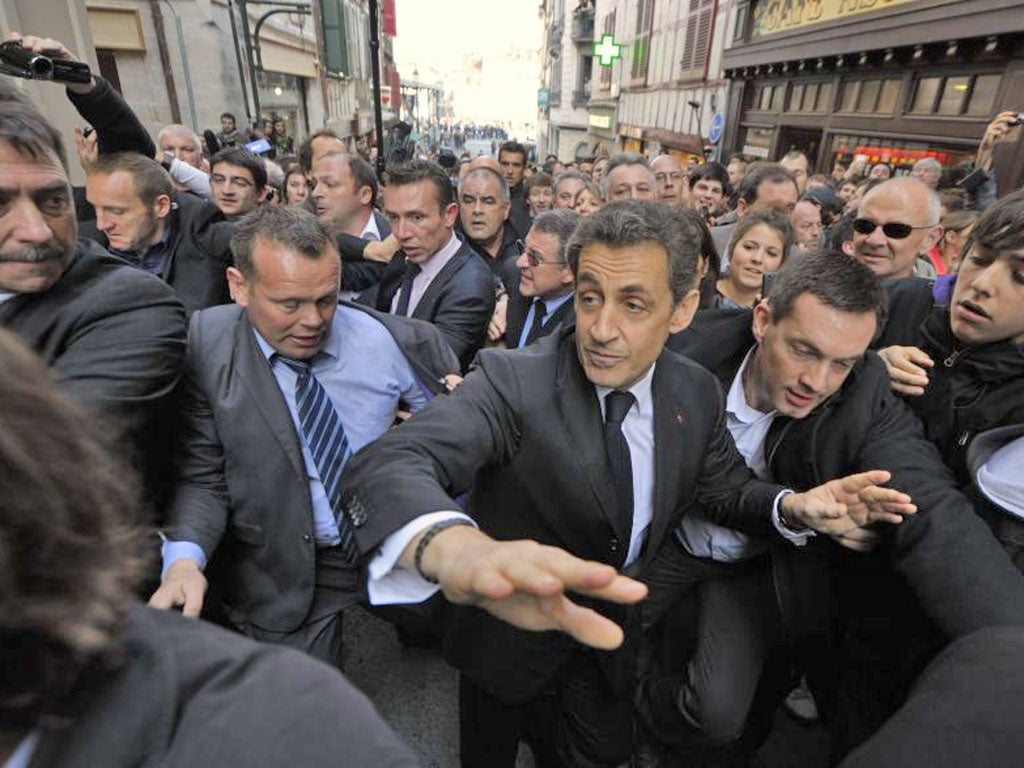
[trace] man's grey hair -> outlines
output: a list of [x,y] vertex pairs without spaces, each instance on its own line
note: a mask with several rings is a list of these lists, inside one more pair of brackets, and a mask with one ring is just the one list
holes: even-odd
[[607,200],[609,196],[609,185],[608,180],[611,173],[615,168],[625,166],[639,165],[646,169],[650,177],[652,188],[656,188],[656,182],[653,171],[651,171],[649,162],[645,156],[639,153],[631,152],[615,153],[609,158],[602,177],[601,182],[603,197]]
[[553,183],[553,195],[557,197],[558,189],[560,184],[567,180],[576,179],[584,182],[590,179],[590,176],[574,169],[568,169],[555,177]]
[[195,144],[196,151],[201,153],[203,149],[203,144],[197,133],[189,127],[182,124],[168,124],[162,128],[158,134],[157,143],[161,143],[163,137],[168,134],[185,135],[189,136]]
[[460,198],[462,194],[464,185],[467,180],[474,176],[483,175],[487,175],[497,180],[499,184],[500,192],[500,197],[503,202],[510,202],[510,189],[507,181],[502,174],[487,166],[480,166],[469,171],[459,182],[457,191]]
[[866,200],[878,193],[878,190],[898,186],[905,187],[907,195],[922,195],[925,199],[927,215],[927,226],[937,225],[941,220],[942,203],[937,191],[921,180],[907,176],[902,176],[883,180],[876,180],[881,183],[867,189],[861,199],[859,208],[863,207]]
[[248,278],[256,274],[252,257],[257,241],[279,244],[311,260],[318,260],[328,249],[334,253],[334,258],[338,258],[334,239],[318,218],[304,209],[288,206],[267,205],[257,207],[235,225],[231,239],[231,247],[235,267]]
[[670,291],[674,302],[678,304],[697,284],[697,267],[700,256],[700,232],[690,218],[679,216],[677,211],[652,201],[636,200],[623,200],[610,203],[589,217],[582,219],[570,240],[567,252],[567,259],[577,280],[580,256],[585,249],[594,244],[600,244],[616,249],[628,248],[643,243],[653,242],[664,248],[667,253]]
[[943,168],[942,164],[935,158],[927,157],[916,162],[913,167],[914,169],[921,168],[927,170],[931,170],[940,173],[942,172]]
[[572,236],[582,218],[574,211],[570,209],[558,209],[541,212],[533,221],[531,229],[541,233],[553,235],[558,238],[559,246],[555,261],[561,264],[567,263],[567,251]]
[[16,88],[8,82],[0,80],[0,141],[6,143],[19,154],[38,162],[48,159],[51,155],[57,158],[66,172],[67,162],[65,150],[60,134],[49,122],[34,104]]

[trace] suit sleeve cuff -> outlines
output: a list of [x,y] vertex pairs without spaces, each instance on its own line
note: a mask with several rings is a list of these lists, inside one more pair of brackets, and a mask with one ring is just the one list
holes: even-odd
[[449,519],[464,519],[475,525],[471,518],[461,513],[453,511],[440,511],[419,516],[383,540],[381,545],[369,563],[367,588],[370,605],[422,602],[438,591],[440,587],[424,579],[414,569],[406,568],[398,562],[407,545],[418,535],[436,523]]
[[187,558],[195,561],[201,570],[205,569],[207,562],[206,555],[201,547],[191,542],[183,541],[171,541],[164,538],[161,548],[162,563],[161,578],[173,563],[178,560]]
[[811,538],[817,534],[810,528],[799,531],[791,529],[784,525],[780,518],[780,504],[783,497],[794,492],[791,490],[787,489],[780,492],[774,499],[771,516],[772,522],[776,530],[781,536],[794,545],[800,547],[805,546]]

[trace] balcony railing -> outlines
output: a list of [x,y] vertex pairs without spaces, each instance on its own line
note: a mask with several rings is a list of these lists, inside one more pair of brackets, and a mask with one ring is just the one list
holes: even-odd
[[573,12],[571,35],[573,41],[579,43],[586,43],[594,41],[595,13],[593,7],[581,10],[578,9]]

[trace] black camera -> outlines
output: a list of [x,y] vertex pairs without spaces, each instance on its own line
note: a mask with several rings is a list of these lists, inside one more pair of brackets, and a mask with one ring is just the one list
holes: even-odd
[[86,63],[60,60],[26,51],[20,43],[15,41],[0,43],[0,72],[15,76],[29,79],[50,80],[67,83],[89,84],[92,77],[89,67]]

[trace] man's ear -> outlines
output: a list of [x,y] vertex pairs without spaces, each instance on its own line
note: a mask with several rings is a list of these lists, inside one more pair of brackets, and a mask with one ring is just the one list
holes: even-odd
[[358,198],[361,205],[366,206],[370,206],[373,198],[373,190],[370,186],[364,185],[357,190]]
[[503,213],[503,221],[507,221],[509,219],[510,211],[511,205],[510,207],[510,202],[504,202],[503,205],[504,212]]
[[171,210],[171,198],[167,195],[158,195],[154,202],[154,212],[157,219],[163,219],[167,217]]
[[248,282],[244,274],[234,266],[231,266],[226,269],[226,275],[231,297],[238,306],[247,307],[249,298],[249,287]]
[[923,255],[937,244],[942,239],[944,232],[944,226],[940,223],[933,227],[929,230],[926,236],[923,240],[918,250],[919,254]]
[[745,199],[739,198],[736,204],[736,209],[737,217],[740,218],[746,214],[747,210],[747,203]]
[[699,305],[700,295],[699,289],[695,288],[689,291],[675,306],[670,322],[669,330],[672,334],[680,332],[689,326]]
[[752,323],[752,332],[758,344],[762,343],[773,321],[771,306],[767,300],[761,300],[755,306],[753,310]]
[[444,224],[446,228],[453,228],[456,220],[459,214],[459,207],[457,203],[451,203],[444,208],[443,215]]
[[257,203],[261,203],[266,200],[270,191],[270,187],[267,185],[265,185],[261,188],[260,188],[256,195],[256,199]]

